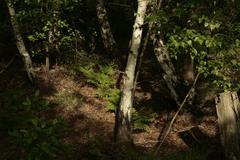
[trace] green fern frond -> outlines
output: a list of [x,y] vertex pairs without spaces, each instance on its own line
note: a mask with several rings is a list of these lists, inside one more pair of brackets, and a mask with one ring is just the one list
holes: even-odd
[[117,66],[113,63],[108,64],[98,57],[92,58],[94,57],[88,57],[89,59],[85,58],[85,62],[87,62],[92,61],[89,64],[83,63],[77,66],[75,66],[75,72],[77,72],[83,74],[87,79],[87,83],[88,83],[97,87],[96,94],[98,97],[102,98],[107,101],[106,108],[110,111],[115,111],[119,101],[120,97],[120,90],[115,88],[114,87],[116,83],[116,79],[114,77],[116,74],[116,70]]
[[142,110],[144,109],[137,111],[137,110],[133,108],[132,115],[133,126],[134,130],[144,131],[149,128],[150,123],[154,121],[156,116],[156,113],[154,113],[150,111]]

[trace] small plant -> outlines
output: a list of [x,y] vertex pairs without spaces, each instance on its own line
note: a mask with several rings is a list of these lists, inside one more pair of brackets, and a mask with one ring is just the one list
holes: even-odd
[[70,94],[64,91],[60,91],[58,92],[54,95],[57,103],[60,104],[61,104],[67,107],[71,107],[73,108],[77,107],[81,104],[82,100],[82,96],[78,93],[74,93]]
[[152,111],[147,111],[143,109],[137,111],[137,110],[133,108],[133,113],[132,117],[133,125],[133,129],[137,131],[145,131],[149,126],[151,122],[153,122],[156,116],[156,113],[150,112]]
[[[15,148],[16,152],[13,154],[18,155],[17,159],[31,160],[50,159],[55,159],[61,154],[63,150],[67,149],[65,145],[60,141],[60,131],[62,132],[66,127],[65,121],[61,118],[50,119],[45,117],[46,112],[49,108],[48,102],[40,98],[39,91],[36,91],[34,95],[29,97],[24,100],[22,99],[22,95],[17,94],[17,92],[12,96],[11,97],[14,103],[8,103],[8,98],[5,98],[2,103],[5,103],[4,107],[8,107],[10,109],[2,108],[0,116],[0,121],[6,123],[1,125],[8,134],[10,142]],[[11,106],[6,106],[10,104]],[[4,93],[7,94],[8,92]]]

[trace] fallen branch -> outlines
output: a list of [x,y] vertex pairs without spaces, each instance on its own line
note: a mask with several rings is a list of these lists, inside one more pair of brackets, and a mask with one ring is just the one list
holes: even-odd
[[166,138],[170,132],[171,128],[172,128],[173,124],[175,121],[178,115],[185,104],[187,100],[193,91],[195,87],[197,81],[200,74],[201,73],[198,73],[195,79],[193,84],[189,90],[187,94],[179,107],[177,111],[170,122],[167,126],[166,130],[165,130],[160,138],[159,143],[154,153],[154,156],[157,156],[162,145],[166,139]]

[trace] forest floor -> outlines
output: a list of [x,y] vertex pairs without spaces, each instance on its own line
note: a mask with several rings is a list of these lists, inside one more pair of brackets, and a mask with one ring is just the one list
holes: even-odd
[[[113,134],[115,119],[115,114],[107,110],[105,106],[106,102],[102,99],[96,96],[96,88],[87,84],[83,77],[78,77],[72,76],[66,68],[61,66],[55,66],[50,71],[49,77],[47,77],[44,71],[40,67],[37,74],[38,76],[38,82],[36,87],[31,86],[27,80],[22,69],[12,66],[7,69],[1,74],[0,85],[0,90],[8,88],[20,89],[31,92],[34,90],[39,89],[42,97],[50,102],[50,104],[53,108],[53,114],[63,115],[70,126],[70,133],[64,137],[64,141],[68,144],[71,144],[78,155],[74,157],[83,157],[84,154],[89,154],[89,147],[90,143],[94,143],[94,145],[104,146],[107,150],[111,145],[113,141]],[[193,152],[195,148],[202,148],[209,158],[214,154],[212,160],[216,159],[220,160],[222,158],[218,148],[220,141],[218,137],[215,107],[209,110],[207,115],[196,118],[191,112],[185,111],[180,114],[174,124],[172,129],[160,151],[160,157],[173,156],[186,151],[191,150],[191,156],[195,156]],[[143,132],[133,132],[134,142],[137,147],[144,152],[153,151],[158,143],[158,140],[163,128],[169,120],[169,110],[162,110],[157,113],[156,119],[152,122],[147,130]],[[137,94],[142,95],[150,95],[150,96],[138,96],[137,99],[139,101],[147,99],[153,101],[158,107],[165,107],[160,105],[164,105],[151,98],[151,95],[148,91],[139,89]],[[175,113],[173,109],[171,113]],[[194,159],[190,157],[186,159]]]

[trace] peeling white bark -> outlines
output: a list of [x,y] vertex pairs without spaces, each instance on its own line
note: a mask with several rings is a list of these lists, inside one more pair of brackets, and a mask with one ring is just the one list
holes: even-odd
[[175,69],[173,65],[166,47],[164,44],[162,39],[160,38],[155,38],[154,43],[154,52],[157,59],[163,71],[163,77],[166,83],[168,88],[170,91],[171,96],[179,106],[180,103],[179,102],[179,97],[175,89],[178,82],[178,79],[176,74]]
[[6,4],[7,5],[10,17],[13,30],[16,41],[16,45],[18,49],[20,54],[22,57],[28,77],[31,82],[33,82],[34,77],[34,73],[33,69],[32,62],[31,58],[26,48],[22,37],[20,32],[18,23],[16,17],[15,10],[10,0],[5,0]]
[[116,126],[117,124],[116,131],[116,137],[117,141],[124,142],[128,142],[132,140],[131,135],[131,111],[133,103],[133,96],[134,82],[137,59],[141,42],[142,34],[142,26],[144,23],[144,19],[147,7],[149,0],[138,0],[138,8],[136,17],[135,22],[133,28],[133,32],[131,41],[129,54],[127,64],[125,71],[125,75],[123,77],[123,88],[120,102],[120,106],[118,111],[117,113]]
[[116,52],[116,42],[113,36],[108,19],[107,12],[104,4],[104,0],[97,0],[96,3],[96,11],[98,20],[100,27],[100,31],[102,40],[105,48],[108,53],[112,53]]

